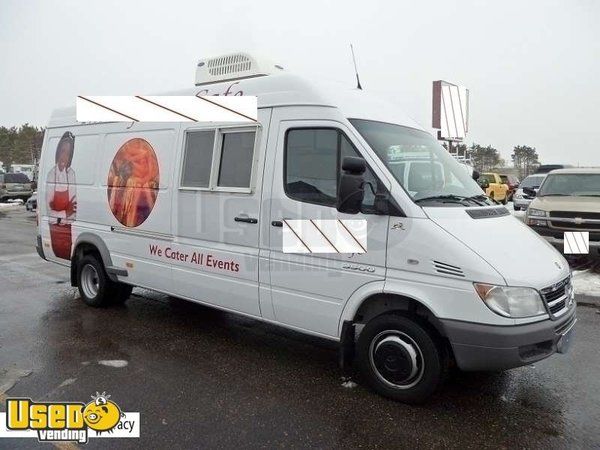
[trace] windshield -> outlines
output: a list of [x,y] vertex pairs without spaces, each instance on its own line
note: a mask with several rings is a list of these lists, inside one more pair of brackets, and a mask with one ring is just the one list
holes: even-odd
[[425,132],[397,125],[367,120],[350,119],[351,123],[363,137],[415,202],[430,199],[436,201],[443,200],[442,203],[455,203],[463,198],[481,197],[477,204],[488,204],[480,187],[472,178],[470,168],[457,162],[432,136]]
[[526,178],[525,178],[519,187],[522,188],[535,188],[535,189],[539,188],[541,184],[545,177],[546,176],[530,176]]
[[4,175],[4,182],[7,183],[29,183],[30,181],[28,177],[24,174],[20,173],[8,173]]
[[600,174],[552,174],[548,175],[537,196],[551,196],[555,195],[568,196],[596,196],[600,197]]

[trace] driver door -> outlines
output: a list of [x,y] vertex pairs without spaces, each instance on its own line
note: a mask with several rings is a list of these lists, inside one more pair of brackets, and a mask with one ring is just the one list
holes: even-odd
[[[373,214],[374,195],[367,186],[363,211],[355,215],[339,213],[335,206],[341,161],[344,156],[362,156],[359,150],[360,146],[346,126],[335,121],[307,121],[281,120],[277,136],[277,147],[272,186],[270,217],[270,258],[269,265],[273,312],[277,321],[319,334],[334,337],[338,335],[339,320],[345,304],[354,291],[367,283],[384,280],[385,276],[386,245],[389,216]],[[323,220],[348,219],[363,219],[367,221],[367,252],[359,254],[321,253],[284,253],[282,249],[282,219],[319,219]],[[377,185],[376,175],[368,168],[365,179]]]

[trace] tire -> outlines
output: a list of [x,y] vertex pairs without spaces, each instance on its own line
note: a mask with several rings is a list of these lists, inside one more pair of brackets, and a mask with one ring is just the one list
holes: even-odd
[[86,255],[77,262],[77,282],[81,298],[88,306],[97,307],[104,307],[116,304],[121,304],[125,302],[130,295],[132,290],[131,286],[125,284],[112,281],[108,276],[101,261],[95,255]]
[[367,323],[359,337],[356,350],[357,365],[361,379],[380,395],[402,402],[415,404],[424,402],[442,385],[446,377],[449,365],[447,352],[435,333],[417,321],[400,315],[384,314],[373,319]]
[[500,202],[504,205],[506,205],[508,202],[508,196],[507,198],[506,194],[502,202]]

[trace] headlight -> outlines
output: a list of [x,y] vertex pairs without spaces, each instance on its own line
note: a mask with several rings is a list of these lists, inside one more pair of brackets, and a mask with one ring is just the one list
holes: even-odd
[[544,217],[544,218],[548,216],[548,213],[545,211],[537,209],[528,208],[527,213],[527,224],[531,226],[548,226],[547,221],[540,218]]
[[487,306],[493,311],[498,314],[506,317],[517,318],[536,316],[546,314],[543,302],[539,294],[535,289],[522,287],[511,287],[497,286],[479,283],[474,283],[475,290]]
[[523,198],[523,194],[519,192],[518,192],[514,194],[514,197],[518,199],[522,199]]

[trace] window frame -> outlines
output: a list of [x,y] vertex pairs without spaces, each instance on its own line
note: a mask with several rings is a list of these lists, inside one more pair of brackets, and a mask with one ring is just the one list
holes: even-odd
[[[294,201],[330,208],[336,208],[336,204],[330,205],[298,198],[288,192],[287,174],[288,140],[290,131],[307,130],[315,131],[322,130],[328,130],[337,132],[336,149],[337,172],[336,173],[336,195],[338,190],[341,171],[341,141],[343,135],[359,157],[365,159],[367,170],[372,173],[377,183],[377,189],[382,188],[388,190],[366,160],[353,141],[343,129],[333,126],[294,126],[286,129],[284,139],[283,164],[283,187],[286,197]],[[375,214],[375,211],[368,205],[364,208],[365,205],[361,205],[361,214]]]
[[[182,154],[179,173],[179,191],[195,191],[214,192],[241,193],[250,194],[254,192],[255,188],[255,181],[257,165],[259,154],[257,150],[259,145],[259,136],[262,130],[260,124],[245,125],[228,125],[208,127],[193,127],[185,130],[182,148]],[[255,132],[252,156],[250,178],[250,182],[248,187],[238,187],[218,186],[218,182],[224,138],[224,134],[241,133],[244,132]],[[209,131],[214,132],[214,138],[211,156],[211,165],[209,175],[209,182],[207,187],[185,186],[183,179],[187,154],[186,149],[189,135],[196,132],[204,132]]]

